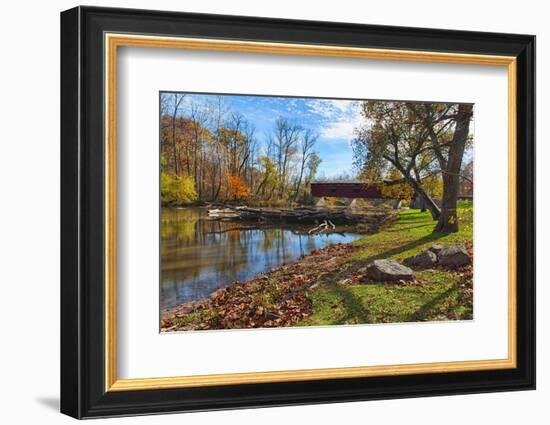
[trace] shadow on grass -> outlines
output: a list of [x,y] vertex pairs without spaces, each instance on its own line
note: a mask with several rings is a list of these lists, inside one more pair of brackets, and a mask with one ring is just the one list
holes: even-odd
[[387,231],[385,232],[394,233],[398,233],[409,230],[419,228],[424,228],[430,226],[430,227],[433,225],[429,224],[419,224],[421,225],[411,226],[403,226],[398,228],[385,230]]
[[353,320],[353,322],[362,324],[371,323],[369,311],[364,306],[360,297],[354,294],[347,288],[337,284],[332,284],[330,290],[343,301],[345,312],[344,316],[338,322],[346,323]]
[[438,221],[434,220],[433,220],[429,217],[424,215],[416,214],[410,214],[412,215],[404,216],[400,216],[399,219],[398,223],[410,223],[412,222],[417,223],[422,222],[426,224],[436,223]]
[[459,284],[454,284],[444,292],[436,296],[424,304],[418,309],[413,313],[407,317],[406,321],[422,321],[426,320],[427,314],[434,308],[439,304],[454,294],[458,292],[459,288]]
[[430,234],[413,241],[409,242],[405,244],[365,258],[364,261],[368,263],[380,259],[384,259],[396,255],[400,254],[407,251],[418,247],[424,244],[436,241],[441,238],[448,235],[444,233],[437,233],[435,232]]

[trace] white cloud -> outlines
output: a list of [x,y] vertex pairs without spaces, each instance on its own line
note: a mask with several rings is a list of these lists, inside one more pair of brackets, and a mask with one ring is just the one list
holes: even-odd
[[334,100],[330,100],[332,108],[339,108],[339,112],[324,123],[321,128],[321,137],[328,139],[336,139],[345,140],[349,143],[355,136],[355,129],[360,126],[361,120],[360,110],[355,102]]
[[332,122],[325,124],[322,128],[321,133],[321,137],[328,139],[340,139],[349,140],[353,139],[355,127],[357,126],[357,122],[355,121],[342,121]]
[[310,99],[307,101],[307,105],[311,113],[320,115],[327,119],[334,119],[346,114],[349,113],[350,109],[354,109],[353,106],[354,102],[346,100],[338,100],[316,99]]
[[329,101],[332,107],[338,110],[342,113],[347,114],[356,109],[356,103],[355,101],[343,100],[329,100]]

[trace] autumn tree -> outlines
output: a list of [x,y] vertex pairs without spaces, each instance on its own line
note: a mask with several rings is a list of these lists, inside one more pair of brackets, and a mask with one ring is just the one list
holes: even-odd
[[188,151],[193,158],[193,176],[197,186],[197,192],[200,199],[204,191],[205,183],[205,174],[207,166],[207,153],[212,144],[213,139],[212,134],[207,128],[210,121],[209,111],[205,104],[201,104],[191,103],[189,116],[191,125],[192,141],[191,147]]
[[172,136],[171,139],[172,140],[173,158],[174,172],[177,176],[179,174],[178,163],[178,157],[176,135],[176,118],[182,102],[185,96],[185,95],[174,93],[173,95],[171,123]]
[[228,175],[228,192],[230,197],[234,200],[240,200],[246,198],[250,195],[251,191],[243,180],[237,175]]
[[318,138],[319,138],[319,134],[314,132],[310,129],[304,129],[301,135],[299,147],[300,154],[299,171],[296,180],[295,189],[295,193],[294,198],[296,199],[299,195],[306,167],[312,155],[315,153],[313,149]]
[[427,149],[428,131],[405,102],[367,101],[361,104],[361,114],[368,123],[357,129],[357,137],[353,140],[352,145],[354,151],[355,163],[364,174],[377,174],[381,177],[387,175],[392,167],[401,174],[403,182],[408,184],[425,202],[434,219],[439,219],[440,209],[422,185],[422,174],[432,172],[431,150]]
[[164,172],[161,172],[161,202],[165,205],[184,205],[193,203],[198,199],[193,178],[189,176],[180,176],[168,174]]
[[[376,172],[381,175],[386,175],[390,167],[394,167],[401,175],[403,179],[423,201],[437,223],[434,231],[449,232],[458,232],[458,221],[456,209],[461,165],[464,152],[469,142],[469,128],[472,115],[472,105],[464,104],[453,104],[368,101],[362,103],[361,111],[366,123],[357,130],[357,136],[353,143],[356,164],[367,173]],[[442,192],[441,209],[434,201],[427,188],[427,183],[434,185],[437,181],[429,178],[439,175],[442,181]]]
[[285,118],[280,117],[276,120],[275,125],[273,141],[274,155],[276,160],[277,168],[280,178],[280,195],[282,195],[287,187],[289,171],[289,167],[292,161],[292,159],[297,152],[300,135],[303,130],[300,125]]
[[319,167],[322,161],[322,160],[317,153],[318,152],[313,152],[310,156],[307,163],[307,167],[306,184],[309,185],[314,179],[317,173]]
[[471,120],[473,113],[473,104],[445,105],[423,104],[414,106],[414,110],[428,131],[430,138],[430,145],[435,155],[441,171],[443,182],[443,190],[441,202],[441,211],[435,231],[448,233],[457,232],[459,228],[457,210],[457,202],[459,191],[463,156],[467,146],[472,141],[469,137]]
[[214,101],[210,102],[208,106],[211,116],[211,131],[214,136],[214,140],[212,152],[212,159],[211,188],[212,192],[211,197],[212,201],[216,201],[220,195],[221,190],[224,177],[226,174],[224,170],[227,164],[224,143],[222,135],[222,129],[228,113],[228,108],[221,96],[217,96]]
[[274,191],[278,186],[278,176],[276,166],[274,162],[267,156],[261,156],[260,159],[260,170],[261,180],[256,190],[256,195],[261,195],[269,200],[272,196]]
[[388,175],[388,180],[383,182],[379,185],[381,193],[385,197],[400,200],[407,201],[411,200],[415,196],[415,192],[411,185],[406,182],[402,180],[401,174],[396,168],[392,168]]

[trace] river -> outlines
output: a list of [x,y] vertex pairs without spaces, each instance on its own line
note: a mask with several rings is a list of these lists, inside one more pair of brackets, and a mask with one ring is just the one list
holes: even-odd
[[206,219],[207,213],[205,208],[190,207],[177,209],[173,208],[163,208],[161,212],[161,274],[160,297],[161,309],[170,308],[182,303],[207,298],[211,293],[236,281],[245,281],[260,273],[293,261],[315,249],[321,248],[333,243],[346,243],[359,239],[360,235],[348,233],[342,234],[338,233],[315,235],[308,235],[304,228],[282,226],[256,229],[240,229],[242,223],[210,221]]

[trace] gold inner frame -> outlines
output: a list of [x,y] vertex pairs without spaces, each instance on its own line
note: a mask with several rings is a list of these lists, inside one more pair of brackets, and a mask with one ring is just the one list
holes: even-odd
[[[277,382],[416,374],[507,369],[516,367],[516,252],[516,83],[516,57],[450,53],[296,44],[151,36],[105,33],[105,55],[105,219],[105,391],[122,391]],[[502,66],[507,68],[508,76],[508,297],[508,357],[504,359],[352,367],[262,372],[126,379],[118,379],[116,371],[117,354],[116,295],[116,164],[117,48],[120,46],[239,52],[290,55],[317,56],[400,61]]]

